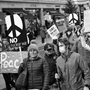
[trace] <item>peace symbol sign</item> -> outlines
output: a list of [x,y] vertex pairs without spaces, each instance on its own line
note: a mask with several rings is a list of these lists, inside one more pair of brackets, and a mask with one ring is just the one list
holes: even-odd
[[78,17],[77,14],[73,13],[69,15],[69,23],[76,23],[78,21]]
[[14,37],[18,37],[22,32],[23,28],[23,24],[21,19],[19,15],[15,14],[11,15],[7,15],[5,18],[7,29],[7,34],[8,36],[13,38]]

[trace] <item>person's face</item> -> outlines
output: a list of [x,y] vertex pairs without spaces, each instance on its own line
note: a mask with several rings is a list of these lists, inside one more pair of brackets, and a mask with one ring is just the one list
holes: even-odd
[[38,51],[34,49],[30,49],[29,52],[29,56],[32,58],[37,57],[38,53]]
[[60,53],[64,54],[66,51],[65,45],[63,43],[59,42],[59,49]]

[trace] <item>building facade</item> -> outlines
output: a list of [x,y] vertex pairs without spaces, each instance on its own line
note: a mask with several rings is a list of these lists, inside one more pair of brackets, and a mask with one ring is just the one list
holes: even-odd
[[[2,12],[6,14],[4,15],[8,15],[8,13],[12,13],[13,12],[18,14],[19,13],[23,11],[24,11],[25,14],[29,14],[25,17],[28,17],[29,18],[31,14],[34,14],[32,15],[37,16],[43,26],[45,24],[44,19],[44,15],[45,15],[47,11],[51,11],[53,13],[57,13],[58,12],[63,13],[62,9],[67,2],[67,0],[0,0],[0,12]],[[85,4],[89,1],[87,0],[71,0],[73,1],[77,4],[80,5]],[[3,26],[2,24],[2,28],[5,28]],[[36,13],[38,14],[35,14]]]

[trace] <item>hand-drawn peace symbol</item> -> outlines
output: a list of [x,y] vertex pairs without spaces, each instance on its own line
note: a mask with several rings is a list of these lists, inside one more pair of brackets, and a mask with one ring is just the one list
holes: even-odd
[[69,24],[75,23],[74,24],[78,21],[78,17],[77,14],[73,13],[69,15]]
[[22,32],[23,28],[23,24],[22,20],[19,15],[15,14],[11,15],[7,15],[5,18],[7,30],[7,34],[8,36],[13,38],[14,37],[18,37]]

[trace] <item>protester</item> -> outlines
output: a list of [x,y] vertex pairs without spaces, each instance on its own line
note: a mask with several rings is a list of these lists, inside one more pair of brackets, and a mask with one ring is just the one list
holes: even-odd
[[90,33],[87,33],[86,35],[86,39],[84,35],[81,35],[81,40],[82,48],[83,46],[86,50],[90,51],[90,45],[89,47],[90,37]]
[[[69,26],[65,32],[65,34],[68,39],[72,44],[73,45],[77,40],[78,36],[77,32],[78,32],[77,28],[74,24],[73,26]],[[64,35],[64,37],[65,37],[65,36]]]
[[[11,74],[9,73],[2,73],[3,77],[5,81],[6,87],[7,90],[11,90],[12,87],[15,87],[15,83],[13,81],[11,77]],[[6,38],[3,39],[3,42],[2,40],[2,36],[0,34],[0,43],[1,41],[0,49],[1,47],[0,52],[5,51],[9,50],[8,49],[7,44],[8,46],[8,42]]]
[[55,75],[55,74],[57,71],[56,65],[56,61],[57,55],[54,48],[54,45],[50,43],[46,43],[44,47],[45,54],[44,58],[45,56],[45,61],[46,59],[49,65],[50,73],[50,80],[49,84],[50,86],[56,82]]
[[61,90],[89,90],[90,86],[90,70],[88,66],[85,61],[86,60],[83,60],[79,53],[73,52],[72,52],[70,47],[71,43],[65,38],[61,38],[63,39],[59,39],[58,42],[59,46],[59,50],[61,54],[61,56],[57,58],[57,67],[59,78],[60,78]]
[[84,26],[81,31],[82,31],[82,32],[78,40],[74,45],[72,49],[72,50],[78,52],[81,56],[82,54],[82,56],[87,63],[90,69],[90,37],[89,33],[84,33]]
[[27,35],[28,45],[29,45],[31,40],[35,38],[34,33],[34,31],[33,30],[29,30],[27,31]]
[[60,54],[58,44],[57,39],[53,39],[53,41],[52,42],[55,48],[55,51],[58,57]]
[[[39,50],[37,44],[33,43],[32,42],[28,48],[28,57],[24,59],[22,64],[21,64],[18,71],[19,76],[20,74],[25,68],[26,66],[27,68],[28,75],[27,78],[27,87],[24,88],[27,90],[37,90],[35,89],[40,90],[48,90],[49,80],[49,67],[47,61],[43,59],[39,56]],[[19,88],[18,90],[23,90]]]
[[79,53],[84,59],[85,56],[85,50],[83,46],[82,48],[81,39],[80,40],[81,37],[82,36],[78,37],[77,41],[76,41],[72,47],[72,51]]
[[46,33],[46,31],[45,26],[41,26],[40,32],[41,40],[42,43],[45,43]]

